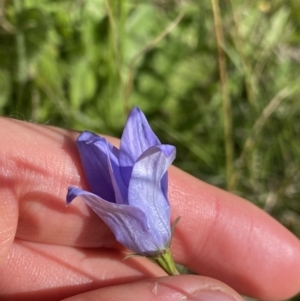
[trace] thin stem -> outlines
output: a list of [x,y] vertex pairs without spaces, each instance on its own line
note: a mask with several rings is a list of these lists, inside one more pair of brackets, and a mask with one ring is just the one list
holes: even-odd
[[13,0],[13,3],[16,16],[16,34],[15,32],[16,39],[17,61],[17,97],[18,103],[21,101],[23,92],[23,87],[27,77],[26,66],[26,57],[25,38],[19,23],[19,14],[22,12],[23,6],[22,0]]
[[239,54],[241,59],[245,76],[245,82],[247,97],[247,99],[250,105],[255,105],[255,91],[253,82],[252,69],[250,64],[243,52],[243,43],[244,43],[241,33],[240,35],[239,22],[237,15],[235,11],[233,0],[230,0],[231,7],[234,25],[235,37],[233,40],[235,44],[237,53]]
[[159,256],[151,257],[147,257],[151,260],[155,262],[169,275],[178,275],[180,274],[178,271],[169,248],[166,251],[161,254],[157,255]]
[[231,103],[228,90],[227,73],[226,59],[223,48],[224,46],[224,37],[222,25],[222,22],[218,0],[211,0],[213,12],[215,32],[216,36],[218,52],[219,71],[220,75],[222,96],[223,107],[224,129],[225,146],[226,158],[226,171],[227,187],[228,191],[233,190],[234,186],[233,177],[233,149],[231,115]]
[[109,20],[112,34],[112,39],[113,49],[119,74],[120,76],[121,64],[121,58],[118,45],[118,36],[117,34],[115,21],[113,16],[113,12],[111,6],[110,7],[110,2],[109,0],[105,0],[105,3]]
[[105,0],[105,4],[111,29],[112,48],[113,48],[114,57],[116,65],[118,78],[119,80],[121,92],[122,96],[125,92],[125,88],[123,83],[122,72],[122,62],[120,46],[120,34],[118,31],[114,17],[112,5],[110,0]]

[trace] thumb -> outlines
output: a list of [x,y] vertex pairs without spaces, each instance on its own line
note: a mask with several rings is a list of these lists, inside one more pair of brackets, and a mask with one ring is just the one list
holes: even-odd
[[75,296],[64,300],[65,301],[80,301],[87,300],[91,301],[102,300],[119,300],[126,301],[141,300],[141,295],[143,300],[144,301],[150,301],[154,300],[161,301],[169,300],[180,301],[194,301],[199,300],[204,301],[243,301],[242,297],[229,287],[221,282],[211,278],[201,276],[189,275],[182,275],[180,276],[173,276],[149,279],[131,283],[107,287]]

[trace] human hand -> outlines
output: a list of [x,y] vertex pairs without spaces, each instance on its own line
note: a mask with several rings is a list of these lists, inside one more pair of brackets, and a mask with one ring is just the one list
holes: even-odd
[[[0,300],[60,300],[64,298],[71,300],[169,300],[238,300],[242,299],[233,289],[240,293],[261,299],[278,300],[287,298],[300,290],[300,241],[274,220],[249,202],[200,181],[174,167],[169,170],[169,190],[173,222],[176,217],[181,216],[181,220],[177,226],[171,248],[175,260],[203,276],[189,275],[166,277],[163,271],[145,258],[131,258],[123,260],[127,250],[115,242],[114,237],[102,221],[79,200],[66,209],[65,202],[67,187],[71,185],[88,189],[80,162],[75,142],[78,133],[61,129],[33,124],[0,117],[0,279]],[[118,143],[117,139],[110,139],[111,142]]]

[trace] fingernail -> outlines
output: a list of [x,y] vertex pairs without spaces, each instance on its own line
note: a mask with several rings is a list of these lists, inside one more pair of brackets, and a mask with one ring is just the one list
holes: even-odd
[[231,295],[224,292],[220,290],[216,289],[217,290],[212,290],[206,291],[196,292],[189,296],[186,300],[189,301],[236,301],[240,300]]

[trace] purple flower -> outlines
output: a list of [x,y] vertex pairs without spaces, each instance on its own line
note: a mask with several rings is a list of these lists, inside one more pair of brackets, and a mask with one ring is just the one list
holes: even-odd
[[71,203],[74,198],[79,197],[104,221],[114,234],[117,240],[136,254],[149,256],[161,253],[169,247],[171,237],[170,220],[170,207],[167,195],[168,185],[167,170],[175,158],[176,151],[174,146],[161,144],[149,125],[143,113],[136,107],[131,111],[123,132],[119,150],[110,144],[106,139],[87,131],[83,132],[76,140],[85,174],[91,190],[90,192],[74,187],[69,187],[67,197],[67,204]]

